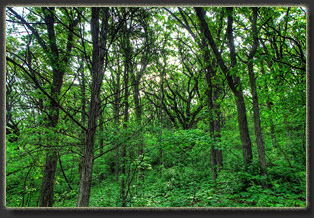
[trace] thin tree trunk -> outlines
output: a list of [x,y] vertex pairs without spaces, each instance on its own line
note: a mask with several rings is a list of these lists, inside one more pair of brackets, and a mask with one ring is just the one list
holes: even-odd
[[[240,77],[236,75],[232,75],[232,81],[229,73],[229,69],[224,74],[228,74],[227,78],[229,86],[231,85],[230,89],[231,88],[235,96],[236,100],[238,115],[238,119],[240,135],[242,143],[243,156],[245,161],[246,165],[250,165],[252,161],[253,157],[252,152],[252,147],[251,140],[249,136],[249,133],[247,120],[246,109],[243,95],[243,91],[241,85]],[[228,17],[227,30],[228,46],[230,51],[231,67],[235,67],[237,63],[236,54],[234,43],[233,30],[233,8],[231,7],[225,8],[228,12]]]
[[[207,85],[207,104],[209,112],[208,117],[209,115],[209,126],[210,136],[213,140],[215,137],[215,125],[214,112],[213,93],[213,89],[212,78],[215,74],[215,72],[212,67],[210,63],[210,58],[209,60],[210,55],[206,41],[204,37],[202,37],[201,42],[202,40],[202,44],[200,44],[201,48],[201,50],[205,50],[204,53],[205,74]],[[211,168],[212,178],[213,182],[215,182],[217,177],[217,150],[216,150],[214,145],[211,145]],[[203,26],[201,24],[201,31],[204,32],[205,30]]]
[[[136,75],[133,73],[131,74],[134,86],[134,100],[136,116],[136,121],[138,126],[142,126],[142,108],[140,96],[140,90],[139,86],[140,86],[141,79],[146,69],[148,62],[148,58],[147,58],[149,50],[148,41],[148,34],[146,26],[144,24],[145,38],[145,45],[146,47],[145,52],[141,58],[141,69]],[[139,133],[138,154],[141,160],[141,158],[143,158],[144,149],[143,136],[142,132]],[[140,179],[144,182],[144,173],[142,168],[140,168],[139,171],[140,176],[139,174]],[[130,70],[133,72],[133,69]]]
[[[214,124],[214,128],[215,132],[214,139],[216,142],[220,142],[221,140],[221,115],[220,106],[217,102],[219,94],[219,90],[217,86],[216,88],[213,95],[214,107],[215,117]],[[221,170],[223,167],[223,161],[222,148],[218,148],[220,149],[216,149],[216,157],[217,167],[217,171]]]
[[[214,140],[215,142],[215,125],[214,116],[213,118],[214,113],[213,109],[214,109],[212,97],[212,86],[211,81],[210,83],[207,96],[208,96],[208,107],[210,111],[209,117],[210,116],[209,120],[210,124],[209,123],[210,131],[210,135]],[[215,182],[217,178],[217,150],[215,147],[215,145],[212,145],[211,148],[211,164],[212,180]]]
[[[120,66],[118,66],[118,71],[117,78],[116,89],[114,97],[115,98],[114,107],[115,124],[115,128],[119,131],[119,127],[120,123],[119,119],[120,103]],[[120,150],[118,145],[116,149],[115,164],[115,177],[117,182],[118,182],[119,174],[119,154]]]
[[[86,110],[86,87],[86,81],[83,64],[83,58],[82,56],[82,61],[80,61],[79,76],[79,81],[81,92],[82,97],[81,104],[82,105],[81,110],[81,122],[83,126],[85,126],[86,118],[86,114],[85,116]],[[80,147],[80,153],[83,154],[84,152],[84,148],[86,137],[86,131],[83,129],[82,129],[80,137],[81,142]],[[79,165],[79,179],[81,179],[82,161],[82,159],[81,158]]]
[[[273,147],[277,148],[283,155],[285,160],[286,160],[290,168],[291,167],[292,169],[292,166],[289,158],[288,158],[286,153],[281,147],[277,140],[275,132],[275,127],[272,119],[270,116],[270,128],[272,143]],[[268,97],[266,100],[267,107],[270,113],[272,110],[271,102]],[[263,66],[262,65],[261,71],[263,75],[265,75],[265,71]],[[270,69],[271,69],[272,64],[273,63],[269,62],[267,63]],[[265,89],[268,93],[268,87],[266,83],[265,85]],[[263,43],[264,51],[266,47],[265,47]]]
[[[142,106],[140,103],[139,85],[141,76],[139,75],[137,79],[136,80],[135,75],[133,75],[134,91],[134,100],[136,116],[136,121],[138,126],[141,126],[142,124]],[[141,132],[139,134],[138,150],[138,154],[140,158],[141,159],[143,155],[144,148],[143,141],[143,136]],[[142,169],[140,167],[139,172],[139,174],[140,180],[144,182],[144,174]]]
[[256,140],[258,152],[259,161],[259,165],[261,169],[261,175],[265,177],[267,169],[265,154],[264,144],[261,125],[259,107],[258,98],[256,86],[256,79],[254,73],[253,66],[253,62],[254,56],[257,50],[258,44],[257,25],[256,27],[257,17],[257,13],[258,9],[257,8],[253,8],[253,18],[252,27],[253,43],[252,48],[249,55],[248,65],[248,69],[251,88],[252,97],[253,105],[253,109],[254,123]]
[[[103,140],[104,134],[104,124],[103,119],[104,121],[103,112],[104,111],[100,111],[99,116],[99,127],[100,135],[101,135],[99,144],[100,152],[101,153],[103,153],[104,143],[104,138]],[[101,102],[100,96],[99,94],[99,98],[98,102]]]
[[163,162],[163,152],[162,141],[164,118],[163,112],[164,96],[164,76],[166,64],[166,60],[164,57],[164,64],[163,68],[160,72],[160,89],[161,95],[160,104],[159,109],[160,107],[160,129],[158,141],[159,145],[159,155],[160,177],[162,176]]
[[[127,34],[126,37],[126,43],[125,54],[126,56],[124,74],[124,119],[123,128],[127,130],[127,125],[129,118],[129,101],[128,103],[129,93],[128,87],[129,79],[129,72],[128,72],[132,67],[130,66],[131,62],[130,57],[130,47],[129,34]],[[122,151],[121,156],[122,160],[121,173],[122,177],[121,178],[121,193],[122,207],[126,207],[127,202],[126,181],[126,160],[127,150],[125,142],[122,147]]]
[[257,147],[258,151],[259,163],[261,170],[261,175],[265,176],[266,174],[267,168],[265,156],[264,141],[263,141],[261,125],[260,119],[259,106],[257,93],[256,88],[256,81],[253,70],[253,62],[251,61],[248,65],[251,88],[253,104],[253,109],[254,123],[256,139]]
[[[126,207],[127,198],[126,193],[126,183],[125,179],[126,175],[125,176],[126,170],[126,152],[127,154],[126,144],[123,144],[122,148],[121,159],[122,157],[121,175],[122,175],[121,180],[121,193],[122,203],[122,207]],[[128,110],[129,106],[128,101],[128,95],[129,95],[127,86],[128,82],[128,73],[125,72],[124,78],[125,84],[125,94],[124,92],[125,97],[124,104],[125,104],[124,109],[124,123],[123,125],[124,129],[127,129],[128,115]]]

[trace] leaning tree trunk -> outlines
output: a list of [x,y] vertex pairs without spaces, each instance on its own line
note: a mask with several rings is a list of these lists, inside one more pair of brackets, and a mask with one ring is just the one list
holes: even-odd
[[[240,79],[238,76],[230,74],[230,70],[225,64],[221,54],[218,49],[209,29],[206,21],[204,17],[205,13],[203,8],[194,8],[199,19],[201,25],[204,30],[204,34],[207,39],[209,44],[211,47],[219,65],[225,76],[227,80],[228,84],[230,88],[234,94],[237,108],[238,116],[239,129],[242,146],[243,157],[246,165],[250,165],[252,161],[253,157],[252,152],[252,146],[247,123],[246,109],[244,101],[242,89]],[[233,21],[232,12],[232,8],[226,8],[229,12],[228,18],[227,31],[228,45],[230,52],[231,68],[234,68],[236,64],[236,56],[234,44],[233,31],[232,27]]]

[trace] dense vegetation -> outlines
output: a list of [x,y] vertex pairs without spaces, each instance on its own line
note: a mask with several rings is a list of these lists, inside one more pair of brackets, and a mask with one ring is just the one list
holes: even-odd
[[234,7],[180,8],[114,7],[95,8],[67,7],[6,7],[6,206],[11,207],[236,207],[306,207],[306,197],[306,11],[301,7]]

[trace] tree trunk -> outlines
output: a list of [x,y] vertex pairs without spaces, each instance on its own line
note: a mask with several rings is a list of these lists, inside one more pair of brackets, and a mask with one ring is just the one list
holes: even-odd
[[[129,118],[129,101],[128,103],[129,93],[128,87],[129,79],[129,70],[132,69],[130,55],[131,49],[130,47],[129,34],[127,34],[125,39],[124,39],[126,44],[125,47],[125,57],[126,55],[124,74],[124,119],[123,128],[127,130],[127,126]],[[121,178],[121,193],[122,207],[126,207],[127,202],[126,181],[125,176],[126,178],[125,172],[126,174],[126,158],[127,150],[125,142],[122,147],[122,151],[121,156],[122,160],[121,173],[122,177]],[[128,31],[125,25],[126,32],[129,32]]]
[[55,176],[57,164],[57,152],[54,150],[50,151],[47,151],[46,158],[46,160],[44,172],[42,183],[40,199],[40,207],[52,207],[53,205],[54,183],[55,185]]
[[[127,198],[126,193],[126,183],[125,179],[126,167],[126,152],[127,154],[126,144],[123,144],[122,148],[121,159],[122,157],[121,175],[122,175],[121,180],[121,193],[122,203],[122,207],[126,207]],[[123,125],[124,129],[127,129],[128,115],[129,106],[128,99],[128,94],[129,96],[127,85],[128,87],[128,80],[129,80],[127,71],[126,73],[125,71],[124,79],[125,83],[125,91],[124,96],[125,94],[124,107],[124,123]]]
[[99,17],[100,8],[92,8],[91,29],[93,45],[92,75],[91,99],[90,104],[89,111],[88,124],[84,154],[82,160],[82,172],[79,189],[77,204],[78,207],[88,207],[89,205],[91,183],[92,181],[92,174],[94,159],[94,138],[96,130],[99,111],[101,105],[99,101],[100,99],[99,95],[102,82],[104,74],[103,66],[104,62],[106,43],[106,35],[108,26],[109,10],[108,8],[102,8],[103,13],[102,16],[102,28],[100,33],[99,28]]
[[[81,110],[81,122],[83,126],[85,126],[86,118],[86,114],[85,116],[86,110],[86,87],[86,81],[83,64],[83,56],[81,61],[77,60],[80,62],[79,75],[79,82],[82,98],[81,103],[82,105]],[[86,131],[83,129],[82,129],[80,137],[81,142],[80,147],[80,153],[83,154],[84,154],[84,148],[86,137]],[[81,179],[82,161],[81,163],[82,159],[79,164],[79,179]]]
[[261,175],[265,176],[267,168],[266,164],[265,153],[264,145],[261,126],[259,109],[258,98],[256,88],[256,81],[253,70],[253,63],[251,60],[249,64],[248,63],[250,81],[251,87],[252,97],[253,103],[253,107],[254,123],[256,139],[257,147],[258,151],[259,163],[261,170]]
[[[226,78],[230,88],[234,94],[237,107],[239,128],[240,136],[242,144],[243,156],[244,160],[246,164],[250,164],[253,158],[252,151],[251,138],[250,140],[247,122],[246,109],[244,101],[242,89],[239,76],[234,75],[230,75],[230,71],[225,64],[221,54],[220,53],[214,40],[209,29],[206,21],[204,17],[205,12],[204,12],[203,8],[194,8],[198,17],[200,21],[200,24],[204,30],[204,34],[208,41],[208,42],[212,49],[214,53],[218,63]],[[230,55],[231,63],[231,69],[236,65],[236,55],[234,45],[233,33],[232,26],[233,21],[232,14],[232,8],[226,8],[229,12],[228,19],[227,32],[227,36],[229,44]]]
[[[49,8],[50,12],[45,14],[44,20],[47,27],[48,34],[49,40],[49,46],[52,54],[51,61],[50,59],[53,72],[53,80],[51,90],[51,95],[53,99],[50,102],[50,112],[51,116],[49,126],[53,128],[57,126],[59,118],[59,108],[57,104],[63,81],[64,72],[62,70],[61,64],[59,64],[59,54],[56,42],[56,37],[54,27],[54,8]],[[53,200],[54,186],[55,176],[57,165],[57,150],[53,146],[49,144],[46,156],[46,161],[42,183],[41,191],[40,196],[40,207],[53,207]],[[47,8],[42,8],[43,11],[47,10]]]
[[253,7],[252,33],[253,37],[253,43],[252,48],[249,54],[248,65],[248,69],[251,88],[252,97],[253,105],[253,109],[254,123],[256,140],[258,152],[259,161],[259,165],[261,170],[261,175],[264,176],[266,175],[267,166],[266,165],[265,152],[263,139],[262,135],[262,131],[260,117],[258,98],[256,86],[256,79],[254,73],[253,66],[253,62],[254,56],[257,50],[258,44],[258,36],[256,23],[257,21],[257,13],[258,9]]
[[[275,132],[275,127],[272,118],[270,118],[270,130],[272,142],[272,146],[279,150],[283,155],[285,160],[286,160],[290,168],[292,168],[292,166],[289,158],[288,158],[286,153],[281,147],[277,140]],[[267,107],[270,113],[272,110],[271,102],[268,97],[266,101]],[[264,76],[265,74],[264,68],[262,65],[262,67],[261,71]],[[268,88],[267,84],[265,84],[265,88],[266,92],[268,92]],[[272,63],[268,63],[269,67],[271,68]]]
[[[136,116],[136,121],[138,126],[141,126],[142,124],[142,106],[140,103],[139,85],[141,77],[141,75],[138,75],[138,77],[136,80],[135,75],[133,75],[134,91],[134,100]],[[139,132],[138,152],[139,158],[142,159],[144,149],[143,140],[143,136],[141,132]],[[144,174],[142,169],[140,167],[139,171],[139,175],[140,179],[144,182]]]
[[[221,140],[221,115],[220,106],[217,102],[219,94],[219,87],[216,87],[213,97],[214,105],[215,118],[214,123],[214,138],[215,142],[220,142]],[[216,150],[216,157],[217,167],[217,171],[221,170],[223,167],[223,161],[222,148],[220,148]]]
[[95,100],[91,100],[90,109],[88,110],[95,110],[91,112],[89,112],[88,127],[84,155],[82,159],[82,167],[80,183],[78,197],[77,206],[80,207],[89,207],[90,191],[92,179],[93,162],[94,154],[94,137],[96,129],[97,123],[96,124],[97,118]]
[[[120,123],[119,119],[120,105],[120,65],[118,65],[117,83],[115,85],[116,88],[114,98],[114,109],[115,123],[115,127],[117,131],[119,131],[119,127]],[[118,183],[119,171],[119,154],[120,150],[118,145],[116,149],[115,164],[115,178]]]
[[164,124],[164,116],[163,112],[164,98],[164,77],[166,65],[166,59],[164,55],[164,63],[163,68],[160,72],[160,89],[161,95],[159,109],[160,107],[160,129],[158,141],[159,145],[159,155],[160,177],[162,176],[163,160],[163,154],[162,139]]
[[[215,72],[212,67],[210,63],[210,55],[206,41],[204,37],[202,37],[201,42],[202,40],[201,49],[201,50],[205,50],[204,53],[204,63],[206,67],[205,68],[205,74],[207,85],[207,104],[209,112],[208,117],[209,115],[209,125],[210,137],[215,140],[215,120],[214,115],[215,111],[214,110],[213,93],[213,89],[212,78],[215,74]],[[211,168],[212,178],[213,182],[215,182],[217,177],[217,150],[214,145],[211,145]],[[203,26],[201,26],[201,31],[204,32],[205,30]]]
[[[212,87],[211,80],[209,84],[208,83],[209,89],[206,91],[208,92],[207,97],[208,95],[208,102],[207,102],[209,110],[210,110],[209,117],[210,115],[209,122],[210,122],[209,125],[210,135],[213,140],[214,138],[214,143],[216,142],[215,137],[215,121],[213,116],[214,114],[213,108],[214,109],[212,97]],[[215,149],[215,145],[211,145],[211,165],[212,179],[215,183],[217,176],[217,150]],[[210,76],[211,75],[207,76],[210,77]]]
[[251,164],[253,157],[252,152],[252,148],[251,141],[249,136],[249,132],[248,128],[247,123],[246,109],[243,96],[242,89],[237,92],[235,92],[236,104],[237,105],[238,119],[239,128],[240,136],[242,143],[243,157],[246,164],[249,165]]
[[[43,178],[42,183],[41,194],[40,207],[53,207],[53,200],[54,186],[55,176],[57,165],[57,149],[49,144],[46,156],[46,161]],[[57,126],[59,118],[59,108],[56,102],[60,93],[61,88],[62,84],[63,74],[56,70],[53,70],[53,82],[51,90],[51,95],[56,101],[50,101],[51,108],[50,113],[51,111],[51,118],[49,126],[53,128]],[[57,135],[56,131],[53,132]]]
[[[103,119],[104,121],[103,112],[104,111],[100,111],[99,114],[99,118],[98,116],[99,122],[99,126],[100,136],[100,140],[99,145],[100,153],[103,153],[104,143],[104,138],[103,140],[104,134],[104,124]],[[99,94],[99,98],[98,102],[101,102],[100,96]],[[100,107],[99,109],[101,109]]]
[[216,154],[216,150],[213,145],[212,147],[211,145],[211,166],[212,178],[213,182],[216,182],[217,176],[217,163]]

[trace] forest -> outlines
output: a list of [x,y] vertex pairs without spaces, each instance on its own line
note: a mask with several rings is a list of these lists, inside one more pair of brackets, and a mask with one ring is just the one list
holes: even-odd
[[5,197],[6,207],[214,207],[245,207],[304,208],[308,206],[307,191],[308,138],[307,131],[307,11],[305,7],[290,6],[260,7],[221,7],[6,7],[6,51],[5,56],[6,82]]

